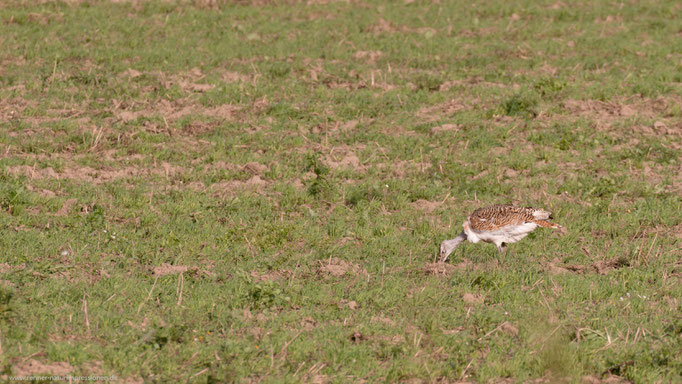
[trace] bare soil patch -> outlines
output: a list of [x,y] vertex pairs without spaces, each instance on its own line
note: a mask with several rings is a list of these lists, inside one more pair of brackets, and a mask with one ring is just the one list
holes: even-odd
[[310,317],[306,317],[301,320],[300,324],[303,329],[308,331],[316,328],[318,324],[316,320]]
[[465,303],[470,304],[479,305],[483,303],[485,298],[481,295],[468,293],[464,293],[466,294],[463,294],[462,299]]
[[468,102],[461,99],[451,99],[449,101],[435,105],[421,108],[417,113],[417,114],[422,120],[427,122],[441,119],[445,117],[449,117],[460,111],[469,110],[473,107]]
[[415,161],[413,160],[400,160],[387,163],[378,163],[374,165],[380,169],[389,169],[393,176],[398,178],[402,178],[412,173],[423,172],[428,170],[432,167],[431,163]]
[[209,190],[218,195],[223,196],[229,196],[245,190],[260,191],[269,184],[266,180],[264,180],[258,175],[254,175],[247,180],[232,180],[215,183],[209,186]]
[[16,364],[12,367],[12,373],[16,376],[29,376],[41,374],[46,374],[58,376],[65,376],[72,372],[75,369],[67,362],[44,363],[34,359],[30,359]]
[[205,164],[204,171],[219,170],[224,170],[237,171],[249,173],[253,175],[262,175],[269,170],[269,166],[255,162],[249,162],[243,165],[225,162],[223,161],[216,161],[209,164]]
[[443,329],[442,331],[444,335],[451,335],[459,333],[465,329],[465,328],[461,326],[450,329]]
[[395,326],[396,323],[392,319],[381,316],[374,316],[371,318],[371,322],[374,323],[379,323],[390,326]]
[[552,274],[562,274],[570,272],[579,273],[581,274],[587,272],[587,267],[580,265],[569,265],[561,264],[560,260],[556,258],[546,264],[546,269]]
[[441,262],[429,263],[425,264],[423,268],[422,266],[422,271],[427,274],[436,275],[442,275],[447,276],[453,273],[460,271],[465,270],[473,266],[473,264],[469,260],[465,259],[463,261],[457,264],[453,264]]
[[353,343],[357,343],[368,340],[368,338],[364,335],[361,333],[357,331],[355,331],[349,336],[349,340],[353,342]]
[[582,380],[584,384],[624,384],[631,383],[630,381],[622,377],[616,375],[609,374],[601,376],[593,375],[583,376]]
[[103,362],[94,360],[84,363],[81,367],[86,374],[96,376],[100,376],[104,374],[104,371],[102,367],[102,363]]
[[635,126],[631,128],[639,133],[648,134],[654,134],[658,133],[669,134],[681,134],[682,126],[679,122],[671,122],[664,118],[668,113],[669,108],[675,105],[679,105],[680,101],[669,97],[668,98],[660,97],[655,99],[635,97],[626,99],[616,100],[606,102],[598,100],[565,100],[563,103],[564,108],[572,114],[584,117],[593,121],[598,129],[609,129],[617,122],[621,120],[634,117],[654,119],[658,120],[651,126]]
[[325,162],[331,169],[338,169],[351,168],[360,172],[364,172],[366,168],[361,162],[356,152],[365,149],[364,144],[363,146],[353,147],[336,147],[325,157]]
[[342,299],[337,305],[339,309],[347,308],[351,310],[356,310],[359,306],[359,305],[356,301],[344,299]]
[[679,239],[682,239],[682,224],[679,224],[672,229],[672,232],[673,236]]
[[358,51],[354,53],[352,57],[357,60],[365,60],[371,63],[373,63],[379,58],[383,55],[381,51],[377,50],[373,51]]
[[259,163],[253,162],[249,162],[242,167],[243,170],[253,174],[256,175],[261,175],[268,171],[268,166]]
[[431,133],[434,134],[438,134],[444,132],[456,132],[460,130],[462,126],[459,124],[445,124],[431,128]]
[[485,81],[483,77],[476,76],[474,77],[470,77],[466,79],[461,79],[449,80],[442,83],[439,88],[439,91],[443,92],[457,86],[466,87],[478,86],[494,88],[506,88],[507,85],[500,83],[491,82]]
[[181,174],[188,173],[187,169],[164,162],[160,167],[153,168],[137,167],[125,167],[116,169],[109,167],[103,167],[100,169],[96,169],[86,166],[81,166],[73,164],[66,166],[57,173],[52,167],[40,168],[34,166],[22,165],[8,167],[7,171],[14,176],[23,175],[31,179],[40,179],[47,178],[60,180],[66,179],[97,184],[109,182],[119,179],[141,177],[153,175],[169,177]]
[[411,30],[404,26],[397,26],[390,22],[380,17],[377,23],[368,28],[368,31],[375,34],[388,33],[404,32],[408,32]]
[[[152,268],[153,275],[156,277],[160,277],[173,274],[178,274],[186,272],[191,269],[190,267],[181,265],[171,265],[167,263],[164,263],[160,266]],[[192,267],[195,268],[197,267]]]
[[574,273],[583,274],[592,271],[602,275],[606,275],[611,271],[625,267],[629,265],[629,263],[626,259],[619,258],[608,260],[602,260],[594,262],[588,266],[582,265],[571,265],[563,264],[556,258],[546,264],[546,270],[552,274],[562,274],[570,272]]
[[6,262],[1,264],[0,265],[0,273],[7,273],[13,270],[22,270],[26,268],[26,266],[24,263],[17,265],[13,266]]
[[394,336],[386,335],[375,335],[369,338],[374,341],[375,340],[384,343],[388,345],[397,345],[405,342],[406,340],[404,336],[402,335],[392,335]]
[[275,281],[283,279],[288,277],[292,273],[289,271],[269,271],[265,272],[251,271],[250,276],[257,282],[271,281]]
[[0,273],[6,273],[12,270],[12,268],[9,264],[5,262],[5,263],[0,264]]
[[112,112],[117,119],[123,122],[128,122],[143,118],[151,119],[158,116],[166,120],[169,124],[181,118],[191,114],[203,116],[221,121],[229,121],[236,118],[241,107],[230,104],[225,104],[213,107],[207,108],[195,103],[184,100],[172,102],[166,100],[162,100],[157,103],[142,109],[134,110],[120,108],[120,104],[114,106]]
[[238,72],[231,71],[227,71],[221,74],[221,76],[222,80],[228,83],[237,82],[242,82],[246,83],[251,81],[251,76],[243,74]]
[[368,275],[367,271],[359,266],[358,264],[348,262],[344,260],[337,258],[332,258],[325,262],[321,261],[322,265],[318,269],[318,273],[322,275],[326,278],[331,277],[340,277],[349,274],[357,275],[360,274],[364,275]]
[[608,274],[610,271],[618,269],[629,266],[629,262],[625,259],[617,258],[616,259],[606,260],[602,260],[592,263],[591,266],[592,268],[602,275]]
[[500,325],[500,330],[501,330],[506,333],[513,336],[517,336],[519,331],[517,327],[508,322],[505,322]]
[[68,215],[73,206],[77,204],[78,200],[74,198],[70,198],[72,199],[69,199],[65,202],[63,204],[59,211],[54,215],[58,216],[64,216]]
[[420,199],[412,203],[412,206],[427,213],[431,213],[435,211],[441,204],[443,202],[435,201],[430,201],[422,199]]

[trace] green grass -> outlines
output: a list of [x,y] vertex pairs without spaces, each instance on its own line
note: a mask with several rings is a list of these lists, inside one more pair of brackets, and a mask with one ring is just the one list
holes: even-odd
[[[501,382],[605,380],[611,376],[638,383],[682,381],[681,264],[682,210],[682,46],[679,2],[596,3],[523,2],[417,2],[275,2],[265,5],[242,2],[11,2],[0,5],[0,368],[4,377],[35,374],[114,375],[125,382],[371,382],[434,381]],[[456,250],[448,265],[433,264],[440,241],[456,236],[466,215],[479,206],[508,202],[547,208],[569,232],[563,236],[540,229],[499,257],[494,245],[466,244]]]

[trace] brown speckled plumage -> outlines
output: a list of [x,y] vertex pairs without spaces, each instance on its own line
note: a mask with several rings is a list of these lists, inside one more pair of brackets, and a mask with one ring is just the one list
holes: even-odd
[[469,225],[471,229],[479,232],[484,231],[493,231],[511,225],[519,225],[530,222],[535,223],[541,226],[552,227],[556,225],[545,221],[551,218],[551,213],[546,211],[528,207],[519,207],[511,205],[493,205],[475,210],[468,218]]
[[482,241],[495,244],[500,252],[504,253],[508,244],[519,241],[539,226],[557,229],[564,229],[560,225],[550,222],[551,212],[539,209],[509,205],[494,205],[477,209],[471,214],[463,224],[463,230],[456,238],[443,241],[440,248],[441,260],[445,261],[454,248],[464,241],[475,243]]

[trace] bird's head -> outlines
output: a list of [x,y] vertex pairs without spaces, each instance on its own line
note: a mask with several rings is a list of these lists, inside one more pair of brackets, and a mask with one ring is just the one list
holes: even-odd
[[448,257],[456,247],[457,245],[447,241],[443,241],[440,246],[439,251],[439,257],[440,255],[439,261],[441,262],[445,262],[448,258]]

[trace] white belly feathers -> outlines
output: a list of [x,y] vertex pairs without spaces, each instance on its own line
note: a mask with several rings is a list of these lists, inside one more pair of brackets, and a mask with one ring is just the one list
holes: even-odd
[[531,223],[526,223],[519,225],[512,225],[500,228],[493,231],[475,231],[470,228],[466,221],[463,226],[468,240],[473,243],[477,243],[481,241],[492,243],[499,245],[503,243],[513,243],[522,239],[535,229],[537,228],[537,224]]

